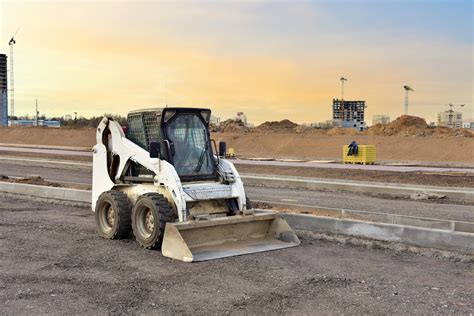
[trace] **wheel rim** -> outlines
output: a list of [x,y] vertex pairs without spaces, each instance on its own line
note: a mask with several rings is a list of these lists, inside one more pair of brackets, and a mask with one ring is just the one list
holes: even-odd
[[104,203],[100,210],[100,215],[99,220],[101,228],[104,232],[108,233],[108,232],[112,231],[116,218],[116,214],[115,210],[112,205],[108,203]]
[[106,213],[106,217],[108,226],[112,227],[114,225],[115,221],[115,213],[114,209],[111,206],[107,209]]
[[137,226],[138,232],[143,238],[147,239],[151,237],[155,229],[155,221],[156,223],[155,217],[153,211],[149,208],[144,206],[140,208],[139,207],[137,214]]

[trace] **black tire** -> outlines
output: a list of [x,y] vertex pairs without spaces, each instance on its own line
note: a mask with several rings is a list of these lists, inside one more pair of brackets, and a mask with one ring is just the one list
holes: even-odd
[[174,221],[175,215],[173,210],[164,196],[157,193],[148,193],[139,197],[132,210],[132,229],[136,239],[140,245],[147,249],[161,249],[166,223]]
[[252,204],[248,196],[246,196],[246,208],[247,210],[251,210],[252,208]]
[[97,201],[95,211],[95,217],[98,234],[103,237],[109,239],[118,239],[127,238],[130,236],[131,228],[131,205],[127,196],[123,193],[119,191],[106,191],[100,195]]

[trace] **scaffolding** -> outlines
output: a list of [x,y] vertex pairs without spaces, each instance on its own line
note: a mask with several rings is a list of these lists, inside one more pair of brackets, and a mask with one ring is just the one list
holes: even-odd
[[359,101],[351,101],[345,100],[333,99],[333,121],[336,126],[341,127],[347,127],[361,129],[365,128],[365,101],[357,100]]
[[4,54],[0,54],[0,127],[4,126],[8,126],[8,96],[7,63],[7,56]]

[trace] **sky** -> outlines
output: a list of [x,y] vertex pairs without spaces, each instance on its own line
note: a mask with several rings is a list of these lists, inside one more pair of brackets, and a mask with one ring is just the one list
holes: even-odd
[[9,54],[8,40],[17,32],[14,50],[15,100],[15,115],[34,114],[35,99],[38,99],[40,112],[52,116],[61,116],[75,112],[81,117],[111,113],[125,115],[128,111],[165,105],[174,106],[209,107],[215,115],[225,119],[243,110],[250,122],[257,124],[270,120],[288,119],[300,123],[325,121],[332,118],[332,99],[341,97],[340,76],[348,78],[344,91],[344,100],[366,100],[366,120],[370,125],[373,114],[385,114],[394,119],[404,113],[404,85],[410,85],[415,91],[410,94],[409,113],[435,122],[437,112],[447,110],[446,103],[465,104],[462,110],[465,117],[473,117],[473,5],[471,0],[406,0],[258,1],[24,1],[0,0],[0,53]]

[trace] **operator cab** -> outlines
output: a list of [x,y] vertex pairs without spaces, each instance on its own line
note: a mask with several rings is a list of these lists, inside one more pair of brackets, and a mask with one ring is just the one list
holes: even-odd
[[216,175],[216,163],[211,144],[209,129],[209,124],[211,113],[210,109],[188,108],[163,108],[135,111],[130,113],[127,118],[128,125],[127,132],[127,138],[143,148],[149,151],[151,157],[166,160],[174,166],[181,180],[186,181],[198,181],[215,179]]

